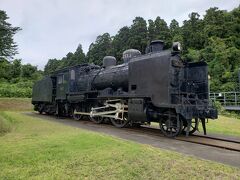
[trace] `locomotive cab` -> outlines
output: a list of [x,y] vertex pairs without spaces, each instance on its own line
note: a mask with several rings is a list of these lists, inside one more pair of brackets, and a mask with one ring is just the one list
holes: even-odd
[[[208,96],[209,92],[208,85],[208,73],[207,64],[204,62],[196,62],[190,63],[182,61],[179,55],[181,49],[180,47],[180,43],[174,43],[171,50],[163,50],[163,41],[153,41],[147,50],[148,54],[131,59],[129,63],[129,93],[136,97],[145,97],[142,102],[142,106],[139,106],[139,100],[129,102],[129,118],[133,121],[142,114],[147,113],[147,119],[151,121],[155,121],[160,123],[160,126],[163,133],[168,136],[174,136],[179,134],[182,132],[188,134],[194,133],[198,128],[198,122],[201,121],[203,125],[204,132],[206,135],[205,120],[207,118],[217,119],[217,110],[212,106]],[[135,110],[134,112],[134,107],[139,107],[142,112]]]

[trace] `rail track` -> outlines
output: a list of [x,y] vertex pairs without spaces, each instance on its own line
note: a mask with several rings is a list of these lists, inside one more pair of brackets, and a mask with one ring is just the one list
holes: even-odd
[[[188,137],[187,137],[183,135],[182,136],[178,136],[174,138],[170,138],[180,141],[183,141],[202,145],[215,147],[230,150],[240,152],[240,139],[239,141],[231,139],[217,137],[200,135],[192,135]],[[161,133],[160,129],[147,126],[141,126],[139,127],[130,127],[122,128],[125,130],[130,132],[134,132],[143,133],[148,135],[162,137],[166,137]],[[98,126],[103,127],[108,127],[112,125],[105,123],[101,124],[98,124]],[[82,123],[87,124],[93,124],[93,122],[84,120],[83,119]]]
[[[192,135],[188,137],[184,136],[178,136],[172,139],[180,140],[178,141],[183,141],[192,143],[215,147],[240,152],[240,141],[224,138],[210,136],[196,135]],[[128,130],[136,131],[140,132],[141,131],[150,135],[151,135],[163,137],[165,136],[162,133],[161,135],[160,129],[143,126],[144,127],[136,128],[128,128]]]
[[182,136],[175,138],[178,140],[190,142],[204,145],[216,147],[240,152],[240,142],[222,138],[211,137],[209,136],[194,135],[187,138],[188,137],[180,137]]

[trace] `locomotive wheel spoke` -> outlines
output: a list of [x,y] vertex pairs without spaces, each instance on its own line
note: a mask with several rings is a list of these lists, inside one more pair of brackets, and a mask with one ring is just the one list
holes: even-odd
[[43,112],[43,105],[39,105],[39,110],[38,111],[41,115]]
[[[174,137],[181,133],[183,124],[182,125],[182,121],[179,117],[178,119],[176,114],[175,118],[174,116],[168,116],[167,118],[162,119],[159,123],[160,129],[165,136],[170,137]],[[169,111],[168,110],[169,115],[170,115],[173,113]]]
[[[97,124],[99,124],[103,123],[105,118],[101,116],[95,116],[97,115],[93,116],[88,116],[89,119],[93,122]],[[103,106],[101,103],[97,103],[99,104],[96,104],[92,107],[97,108]],[[92,109],[91,111],[95,112],[93,113],[100,112],[104,112],[104,109],[101,109],[97,111],[95,110],[93,111]]]
[[104,120],[104,118],[100,116],[93,116],[95,117],[90,117],[90,120],[95,123],[98,124],[102,123]]
[[73,112],[78,110],[75,108],[73,109],[72,110],[72,117],[76,120],[81,120],[83,116],[80,114],[73,114],[75,113]]
[[[190,136],[192,134],[197,130],[198,126],[198,122],[199,122],[198,118],[194,118],[196,119],[193,119],[191,125],[189,133]],[[183,133],[185,136],[187,129],[187,123],[183,125],[182,135]]]
[[73,118],[76,120],[81,120],[82,119],[82,115],[78,114],[73,114]]
[[122,120],[120,119],[110,118],[111,121],[114,126],[120,128],[126,127],[129,123],[129,122],[128,118],[127,113],[124,113],[123,119]]

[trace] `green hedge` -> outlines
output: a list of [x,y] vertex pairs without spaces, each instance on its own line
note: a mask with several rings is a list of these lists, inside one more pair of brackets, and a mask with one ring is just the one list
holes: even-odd
[[33,83],[31,81],[27,81],[25,82],[19,82],[14,84],[6,83],[1,83],[0,86],[0,97],[29,97],[29,99],[32,95],[32,87]]

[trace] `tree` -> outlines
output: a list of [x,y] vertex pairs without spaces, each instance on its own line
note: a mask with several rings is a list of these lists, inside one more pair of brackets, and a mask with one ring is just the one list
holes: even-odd
[[79,44],[75,52],[74,53],[70,52],[64,57],[60,60],[54,59],[49,59],[47,64],[45,66],[44,70],[44,74],[50,74],[57,70],[68,67],[73,66],[84,63],[86,63],[86,60],[84,52],[83,52],[81,44]]
[[57,70],[60,64],[60,61],[56,59],[49,59],[47,63],[44,68],[44,74],[47,75],[52,73]]
[[63,67],[68,67],[73,66],[84,63],[86,63],[85,55],[82,49],[82,45],[80,44],[79,44],[75,52],[75,53],[70,52],[65,56],[67,57],[62,58],[61,62],[59,66],[60,67],[65,68]]
[[129,41],[129,46],[132,48],[137,49],[143,53],[145,52],[146,47],[148,43],[148,37],[147,24],[145,20],[141,17],[136,17],[133,21],[133,23],[130,28],[130,37],[128,43]]
[[187,52],[187,49],[190,48],[199,50],[203,48],[204,46],[204,35],[202,31],[203,27],[203,22],[200,18],[200,16],[198,13],[192,12],[194,13],[189,14],[189,20],[185,20],[182,27],[183,43],[185,52]]
[[0,56],[0,80],[3,81],[10,80],[8,79],[12,77],[9,75],[9,73],[11,68],[10,67],[10,62],[8,62],[5,58],[1,58]]
[[221,10],[217,10],[219,9],[215,7],[213,8],[211,8],[206,11],[206,15],[204,17],[204,24],[205,22],[204,32],[206,36],[206,38],[213,36],[220,37],[220,38],[224,38],[227,32],[227,30],[228,28],[223,27],[225,26],[225,15],[226,11]]
[[111,55],[112,50],[111,49],[111,44],[112,40],[109,33],[104,33],[103,35],[99,35],[96,40],[95,43],[92,43],[89,48],[89,50],[87,54],[87,58],[88,62],[93,63],[99,65],[103,64],[102,63],[103,58],[108,55]]
[[173,19],[170,24],[169,28],[170,30],[170,34],[173,42],[181,42],[182,44],[183,40],[181,32],[181,28],[179,27],[179,23],[174,19]]
[[166,48],[169,48],[172,44],[172,42],[170,41],[172,41],[169,28],[168,27],[166,22],[158,16],[155,21],[154,24],[155,22],[155,30],[156,38],[160,40],[163,40],[165,42]]
[[175,37],[173,36],[180,33],[180,29],[179,24],[174,18],[171,22],[169,27],[170,31],[172,37]]
[[122,56],[122,53],[126,50],[132,48],[129,45],[130,31],[129,27],[125,26],[123,27],[122,27],[114,37],[112,41],[112,53],[116,58],[117,60],[121,60]]
[[17,46],[13,39],[13,36],[21,29],[18,27],[12,27],[12,25],[6,21],[8,18],[6,12],[0,10],[0,57],[11,58],[16,54],[17,54]]
[[[140,50],[143,54],[147,45],[150,41],[158,39],[165,41],[165,49],[171,46],[173,41],[179,41],[183,45],[182,58],[195,62],[201,60],[205,60],[209,66],[209,72],[211,76],[211,89],[217,91],[233,90],[237,87],[238,70],[240,66],[239,56],[240,58],[240,6],[230,11],[220,10],[217,8],[209,8],[203,18],[202,20],[199,14],[195,12],[190,13],[187,20],[184,21],[182,26],[180,27],[178,22],[174,18],[168,26],[164,19],[157,17],[154,21],[150,19],[148,21],[148,27],[145,20],[141,17],[136,17],[130,27],[125,26],[121,28],[115,36],[111,37],[108,33],[98,36],[95,42],[91,43],[87,56],[87,62],[89,62],[101,65],[103,57],[107,55],[114,55],[118,60],[122,58],[123,51],[127,49],[134,48]],[[68,53],[67,56],[59,60],[49,61],[45,68],[46,73],[47,72],[74,64],[85,62],[81,46],[79,46],[75,53]],[[0,75],[2,72],[3,67],[8,68],[12,66],[5,62],[0,67]]]
[[67,57],[63,57],[60,64],[62,65],[58,67],[62,68],[69,67],[74,65],[75,61],[74,63],[74,54],[71,52],[70,52],[65,56]]
[[148,38],[149,42],[154,41],[152,40],[156,40],[157,36],[156,38],[156,31],[155,24],[153,20],[149,19],[148,22]]
[[209,39],[209,45],[204,48],[201,52],[201,56],[208,62],[209,66],[209,72],[213,80],[211,88],[216,91],[223,90],[221,91],[234,90],[235,87],[236,89],[237,83],[237,79],[235,74],[233,73],[237,74],[238,69],[240,66],[240,62],[238,58],[240,55],[240,50],[235,47],[228,47],[223,39],[217,37],[213,37]]
[[11,71],[10,69],[11,78],[19,78],[21,74],[21,68],[22,64],[21,66],[21,60],[20,59],[16,59],[12,62]]
[[34,73],[35,74],[37,71],[37,67],[35,66],[30,65],[32,64],[25,64],[27,65],[22,65],[22,73],[21,74],[22,78],[31,79],[32,79]]
[[86,63],[86,58],[82,48],[82,46],[83,45],[79,44],[74,54],[74,63],[72,64],[76,65],[79,64]]

